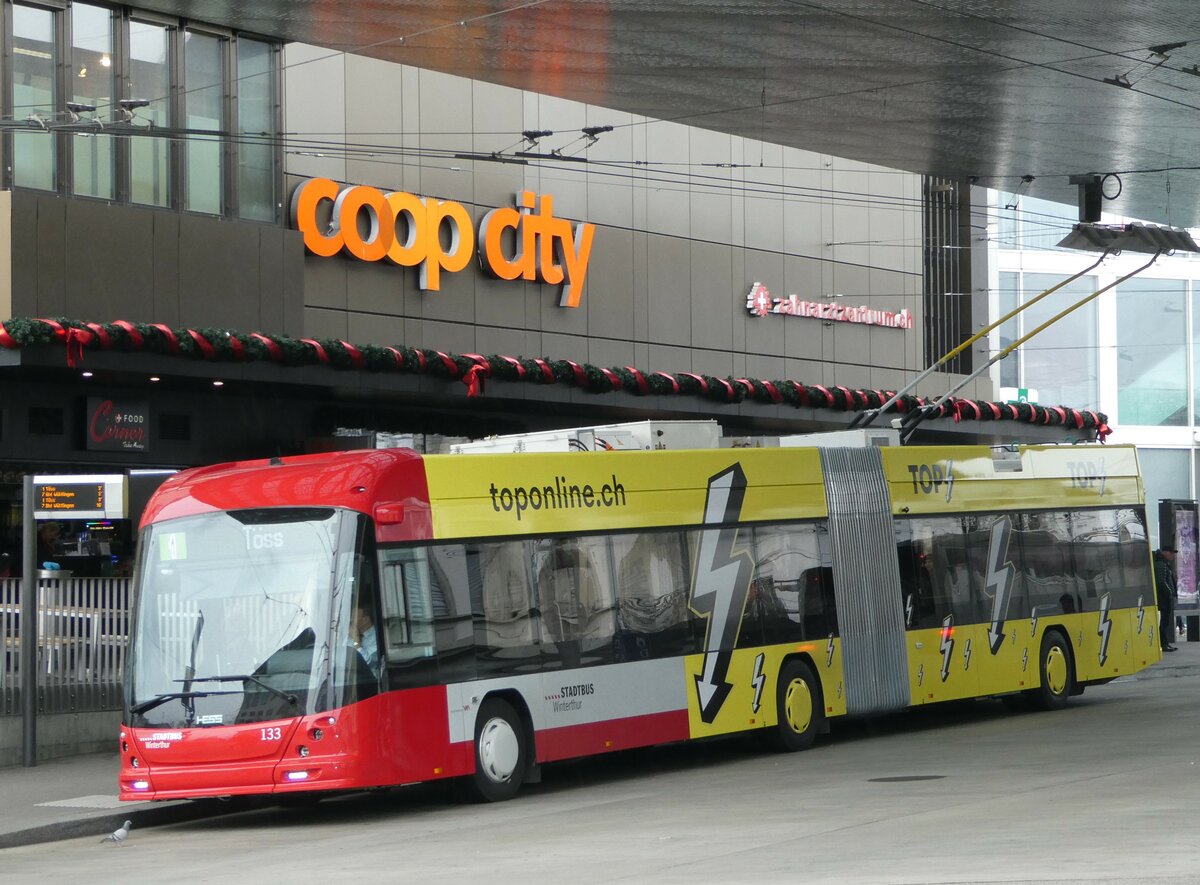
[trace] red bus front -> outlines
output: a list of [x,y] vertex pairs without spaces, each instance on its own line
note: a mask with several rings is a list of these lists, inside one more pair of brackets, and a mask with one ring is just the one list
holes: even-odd
[[363,514],[346,508],[279,506],[209,511],[151,523],[142,535],[122,734],[121,799],[138,800],[349,789],[409,782],[465,773],[474,761],[449,745],[445,689],[420,678],[421,687],[383,693],[377,628],[378,592],[371,521]]

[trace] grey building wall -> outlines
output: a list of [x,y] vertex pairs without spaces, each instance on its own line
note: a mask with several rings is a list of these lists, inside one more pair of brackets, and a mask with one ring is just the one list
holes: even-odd
[[24,191],[11,192],[11,213],[5,220],[11,232],[10,295],[0,298],[4,316],[65,317],[96,322],[129,321],[163,323],[175,327],[215,327],[293,335],[303,333],[304,267],[302,238],[297,232],[267,225]]
[[[488,209],[511,205],[515,193],[525,189],[554,194],[556,215],[597,225],[585,299],[579,309],[559,308],[557,286],[493,280],[474,268],[443,276],[441,292],[420,292],[413,269],[340,258],[304,258],[305,334],[467,352],[553,357],[674,372],[689,371],[876,388],[899,386],[923,368],[920,176],[425,70],[290,43],[285,49],[284,130],[311,145],[285,153],[286,197],[305,178],[320,177],[461,202],[477,222]],[[912,313],[915,327],[903,330],[780,316],[753,318],[745,309],[746,294],[757,280],[777,295],[820,301],[837,292],[843,304]],[[589,162],[532,161],[528,166],[453,156],[521,150],[524,130],[554,130],[532,150],[547,152],[555,147]],[[598,124],[616,127],[585,151],[578,131]],[[950,380],[941,375],[924,393],[943,393]],[[991,397],[989,381],[963,394]]]

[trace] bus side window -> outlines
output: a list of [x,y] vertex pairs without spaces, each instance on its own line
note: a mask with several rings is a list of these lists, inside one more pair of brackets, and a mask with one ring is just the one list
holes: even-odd
[[692,646],[688,604],[689,587],[686,559],[686,539],[679,531],[657,531],[612,536],[612,547],[618,597],[617,606],[618,658],[625,660],[646,659],[686,653]]
[[542,647],[550,666],[574,667],[586,663],[600,663],[612,658],[611,642],[615,634],[615,601],[609,573],[610,556],[604,536],[553,539],[535,553],[537,598],[542,627]]
[[433,608],[430,572],[424,549],[404,549],[380,550],[380,565],[383,590],[382,597],[384,620],[384,631],[388,660],[400,662],[433,655]]
[[953,612],[957,621],[960,613],[954,611],[953,602],[955,587],[961,583],[965,589],[970,589],[965,567],[964,539],[960,520],[956,518],[917,518],[905,519],[898,530],[909,534],[900,536],[898,555],[901,571],[901,585],[903,594],[907,629],[925,629],[941,626],[943,618]]

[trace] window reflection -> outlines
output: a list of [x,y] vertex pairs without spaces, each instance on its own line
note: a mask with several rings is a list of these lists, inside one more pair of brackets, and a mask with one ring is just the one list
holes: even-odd
[[[1044,404],[1067,404],[1079,408],[1099,408],[1099,394],[1097,356],[1098,334],[1098,306],[1094,300],[1076,310],[1068,320],[1050,325],[999,365],[1002,386],[1031,388],[1038,390],[1038,401]],[[1065,285],[1059,293],[1035,304],[1001,325],[1000,344],[1004,347],[1046,322],[1063,309],[1064,304],[1074,303],[1098,289],[1096,277],[1086,276]],[[1000,275],[999,310],[1003,316],[1022,303],[1030,302],[1046,290],[1063,282],[1063,275],[1004,272]],[[1063,371],[1064,366],[1073,367],[1070,372]]]
[[[25,125],[5,136],[5,147],[11,147],[6,186],[63,192],[109,200],[220,215],[236,210],[242,218],[271,222],[277,220],[280,187],[277,138],[278,45],[257,39],[222,37],[174,25],[127,19],[112,8],[86,3],[67,4],[58,10],[12,3],[8,45],[11,120]],[[74,131],[55,134],[53,124],[69,122],[67,104],[95,107],[95,111],[76,111]],[[147,104],[126,110],[120,103],[125,100]],[[94,118],[96,131],[86,128]]]
[[[136,124],[163,127],[171,126],[169,107],[170,80],[168,27],[133,20],[129,25],[130,41],[130,98],[148,100],[150,105],[137,110]],[[130,141],[130,185],[132,202],[152,206],[167,206],[170,200],[169,181],[169,140],[159,137],[132,137]]]
[[[94,106],[96,119],[110,118],[113,105],[114,80],[112,59],[113,47],[112,12],[108,9],[76,3],[71,8],[72,40],[72,74],[70,81],[74,102]],[[76,194],[111,199],[114,193],[113,162],[113,139],[106,136],[93,134],[72,136],[73,160],[73,187]]]
[[263,221],[273,221],[275,217],[274,176],[274,149],[271,138],[274,128],[272,48],[266,43],[240,38],[237,43],[238,67],[238,153],[239,215],[244,218]]
[[220,214],[223,208],[222,191],[223,176],[222,145],[220,137],[195,134],[195,130],[219,132],[223,130],[224,95],[226,90],[223,61],[225,41],[221,38],[189,31],[185,35],[184,59],[185,65],[184,89],[185,127],[193,131],[185,141],[185,207],[191,211]]
[[1180,426],[1188,422],[1185,308],[1185,282],[1181,280],[1133,279],[1121,284],[1117,290],[1117,324],[1118,420],[1125,425]]
[[[755,558],[754,578],[744,620],[756,624],[762,635],[752,639],[769,644],[804,639],[821,639],[838,632],[830,563],[822,561],[816,525],[759,526],[753,531]],[[747,645],[752,637],[744,635],[739,638],[739,644]]]
[[[13,4],[12,8],[13,24],[12,59],[12,102],[14,119],[39,118],[46,122],[53,121],[58,105],[55,86],[55,14],[48,10]],[[56,146],[54,136],[47,132],[13,132],[13,182],[15,186],[52,190],[56,187]]]

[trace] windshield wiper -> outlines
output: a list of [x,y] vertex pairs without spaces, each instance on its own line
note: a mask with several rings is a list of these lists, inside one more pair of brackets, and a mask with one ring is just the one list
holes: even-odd
[[246,674],[233,674],[226,676],[195,677],[188,680],[176,680],[174,681],[195,683],[206,682],[218,682],[249,681],[293,705],[297,703],[297,696],[274,687],[254,675]]
[[228,695],[241,693],[234,691],[184,691],[159,694],[148,700],[139,703],[130,707],[130,712],[139,715],[148,711],[170,700],[181,699],[191,699],[197,697],[205,697],[219,695]]

